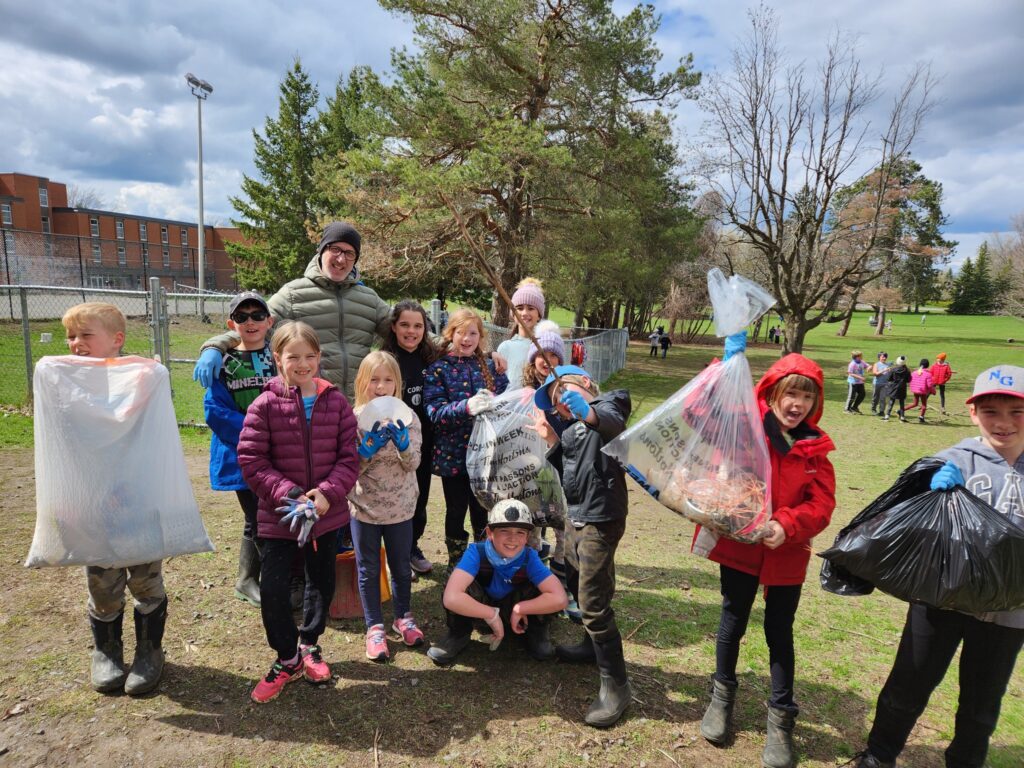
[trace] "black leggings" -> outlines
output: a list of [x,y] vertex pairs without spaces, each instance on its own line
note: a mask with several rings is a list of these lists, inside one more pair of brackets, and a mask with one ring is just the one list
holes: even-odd
[[466,540],[470,538],[464,528],[466,510],[469,509],[473,541],[481,541],[484,537],[484,529],[487,523],[487,511],[476,498],[472,491],[468,475],[464,472],[457,476],[441,478],[446,505],[445,526],[445,538]]
[[[769,706],[794,713],[798,711],[794,698],[795,656],[792,627],[803,585],[765,587],[764,632],[770,655],[770,671],[772,690]],[[722,610],[716,645],[716,669],[715,678],[724,683],[737,683],[736,670],[741,640],[745,634],[752,606],[759,587],[759,578],[722,565],[720,569],[721,592],[723,596]]]
[[418,495],[413,517],[412,538],[412,549],[417,549],[419,545],[419,540],[425,531],[427,523],[427,505],[429,498],[432,476],[432,464],[434,444],[432,434],[424,430],[420,463],[416,471],[418,488]]

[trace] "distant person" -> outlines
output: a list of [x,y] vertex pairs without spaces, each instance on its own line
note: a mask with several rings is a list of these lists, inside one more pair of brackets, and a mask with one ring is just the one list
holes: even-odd
[[945,352],[940,352],[936,357],[936,361],[931,367],[932,378],[940,398],[940,409],[942,414],[946,415],[945,391],[946,385],[953,375],[956,373],[947,362],[947,356]]
[[919,423],[924,423],[928,399],[935,390],[932,376],[929,370],[929,360],[921,359],[917,370],[911,374],[910,390],[915,397],[909,409],[914,409],[920,405]]
[[921,325],[925,325],[927,317],[927,315],[922,313],[920,321]]
[[848,395],[845,409],[845,413],[861,414],[859,407],[866,395],[865,384],[865,376],[868,366],[863,360],[863,354],[860,350],[856,350],[851,353],[851,359],[847,371]]
[[885,330],[890,331],[893,327],[893,322],[891,319],[887,319],[885,323]]
[[888,379],[888,372],[891,366],[888,362],[888,357],[887,352],[883,351],[878,353],[876,362],[871,367],[871,372],[873,376],[873,389],[871,410],[872,414],[880,415],[882,407],[884,406],[884,395],[885,385]]
[[660,344],[662,353],[663,360],[667,355],[667,351],[672,344],[669,333],[662,333],[660,340]]
[[901,355],[896,360],[894,366],[890,369],[885,391],[886,403],[881,414],[882,420],[889,420],[894,404],[899,403],[898,414],[901,422],[906,422],[905,413],[905,403],[908,386],[910,382],[911,374],[906,364],[906,357]]
[[653,331],[649,336],[650,346],[650,351],[649,356],[653,357],[657,357],[658,351],[660,345],[661,329],[659,328]]

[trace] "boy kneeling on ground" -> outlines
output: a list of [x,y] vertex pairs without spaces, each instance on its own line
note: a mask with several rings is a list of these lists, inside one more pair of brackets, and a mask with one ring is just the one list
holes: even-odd
[[547,632],[551,615],[564,609],[569,601],[558,579],[541,561],[536,550],[526,546],[529,533],[534,527],[530,510],[519,500],[505,500],[497,503],[489,512],[485,541],[469,546],[450,576],[444,591],[443,602],[446,612],[448,631],[446,636],[428,650],[428,656],[439,666],[451,665],[469,641],[475,619],[485,621],[492,634],[491,648],[495,650],[505,635],[507,626],[516,634],[524,635],[528,652],[535,660],[549,660],[555,653]]

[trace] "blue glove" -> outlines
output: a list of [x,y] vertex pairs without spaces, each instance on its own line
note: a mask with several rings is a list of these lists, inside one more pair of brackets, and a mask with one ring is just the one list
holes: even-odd
[[725,352],[723,362],[729,360],[735,354],[742,352],[746,349],[747,331],[744,330],[727,336],[725,342]]
[[207,348],[201,352],[193,371],[193,380],[198,382],[203,388],[209,388],[218,376],[223,363],[223,353],[219,350],[215,348]]
[[358,448],[359,455],[364,459],[368,460],[374,456],[386,443],[390,436],[386,429],[382,429],[379,421],[374,423],[370,431],[366,432],[363,437]]
[[935,472],[931,479],[930,488],[932,491],[943,490],[949,490],[957,486],[965,486],[965,481],[961,471],[955,463],[948,461],[945,465]]
[[406,451],[410,445],[410,440],[408,427],[399,419],[396,423],[389,423],[386,428],[392,441],[400,452]]
[[581,420],[586,420],[591,410],[590,406],[579,392],[570,390],[563,393],[559,402],[565,405],[573,416]]
[[297,544],[301,547],[305,546],[317,518],[313,501],[300,501],[290,498],[285,500],[283,506],[277,507],[274,511],[284,513],[278,524],[287,525],[292,533],[298,532]]

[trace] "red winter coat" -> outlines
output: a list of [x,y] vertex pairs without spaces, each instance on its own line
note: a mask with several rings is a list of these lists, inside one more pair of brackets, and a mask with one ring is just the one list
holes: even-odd
[[[745,573],[758,576],[761,584],[768,586],[803,584],[811,553],[810,540],[829,525],[835,505],[835,474],[827,455],[835,448],[833,441],[817,426],[823,407],[823,373],[817,364],[799,354],[791,353],[775,362],[756,385],[755,392],[762,419],[770,410],[766,399],[775,383],[785,376],[794,373],[809,377],[818,385],[817,409],[790,433],[797,439],[784,454],[780,448],[786,444],[780,433],[773,440],[770,433],[767,439],[771,466],[770,484],[773,519],[782,525],[787,539],[774,551],[761,544],[748,544],[721,537],[708,555],[709,559]],[[766,423],[766,432],[773,430]],[[771,424],[778,425],[772,417]]]
[[348,402],[335,385],[316,378],[317,394],[310,421],[306,420],[301,395],[298,388],[286,386],[280,377],[275,377],[265,387],[262,393],[248,408],[238,443],[238,458],[245,480],[258,497],[258,536],[262,538],[295,539],[298,535],[279,523],[282,516],[274,510],[295,486],[304,492],[317,486],[330,503],[329,511],[315,523],[310,539],[346,525],[350,518],[347,496],[355,484],[359,468],[356,435],[356,419]]
[[932,376],[933,382],[936,386],[943,385],[949,381],[952,375],[951,367],[948,363],[936,361],[931,367],[930,370]]

